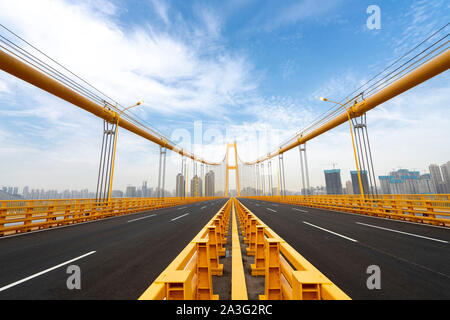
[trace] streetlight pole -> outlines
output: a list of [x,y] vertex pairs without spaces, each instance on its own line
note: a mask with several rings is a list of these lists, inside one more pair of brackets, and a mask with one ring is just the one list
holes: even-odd
[[348,108],[343,104],[338,102],[332,101],[321,96],[320,100],[326,102],[337,104],[343,107],[346,111],[348,117],[352,141],[354,154],[357,171],[358,179],[359,180],[360,192],[362,200],[364,200],[364,192],[361,177],[358,161],[356,149],[352,126],[350,112]]
[[113,178],[114,171],[115,157],[117,141],[117,136],[119,125],[120,118],[123,113],[128,110],[135,107],[143,104],[143,101],[139,101],[138,103],[132,106],[126,108],[121,111],[119,112],[121,113],[116,113],[117,118],[115,134],[114,142],[114,146],[112,163],[110,179],[110,183],[108,195],[108,204],[110,203],[112,190]]

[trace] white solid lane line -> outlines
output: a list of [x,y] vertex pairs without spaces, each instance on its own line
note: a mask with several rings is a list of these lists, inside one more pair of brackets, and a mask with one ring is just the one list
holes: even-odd
[[186,207],[181,207],[183,208],[179,208],[176,210],[180,210],[188,208]]
[[408,235],[416,237],[438,242],[445,243],[450,243],[447,241],[441,240],[433,238],[431,238],[415,234],[405,232],[391,229],[386,228],[372,225],[358,222],[356,222],[357,224],[370,227],[393,232]]
[[265,208],[268,210],[272,211],[273,212],[277,212],[277,211],[270,208]]
[[149,218],[157,215],[154,214],[149,216],[148,216],[135,219],[127,221],[127,223],[128,223],[144,219]]
[[170,221],[174,221],[190,214],[188,213],[186,214],[185,214],[176,218],[175,218]]
[[200,208],[202,210],[208,206],[204,206]]
[[303,222],[303,223],[316,228],[327,232],[343,238],[353,242],[358,242],[358,241],[348,237],[342,235],[334,232],[317,226],[304,221]]
[[44,274],[54,270],[63,266],[71,263],[77,260],[79,260],[92,254],[96,252],[97,251],[91,251],[91,252],[62,263],[60,264],[35,274],[23,279],[10,284],[1,288],[0,287],[0,292],[1,292],[17,285],[27,281]]
[[308,213],[308,211],[295,208],[292,208],[292,210],[299,211],[299,212]]

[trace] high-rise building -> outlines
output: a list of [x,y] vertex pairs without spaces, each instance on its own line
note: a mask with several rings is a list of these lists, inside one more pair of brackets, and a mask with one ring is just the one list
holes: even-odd
[[213,197],[215,194],[215,175],[213,171],[209,171],[205,176],[205,196],[208,197]]
[[448,163],[442,165],[441,168],[443,179],[445,186],[445,193],[450,193],[450,161],[446,162]]
[[445,193],[445,185],[442,176],[441,171],[439,166],[435,164],[431,164],[429,167],[430,172],[433,184],[434,184],[436,191],[436,193],[440,194]]
[[183,197],[183,199],[186,195],[185,193],[185,189],[186,183],[185,178],[180,172],[176,177],[176,197]]
[[[352,183],[353,193],[354,194],[361,194],[359,180],[358,171],[350,171]],[[361,181],[363,188],[364,195],[369,193],[369,188],[368,175],[367,171],[360,171]]]
[[353,186],[351,181],[347,181],[346,184],[346,193],[350,195],[354,194],[353,193]]
[[124,195],[128,198],[132,198],[137,196],[137,190],[136,186],[127,186],[126,191],[126,195]]
[[432,182],[431,175],[429,174],[422,174],[424,175],[420,175],[418,183],[418,193],[421,194],[432,194],[436,193],[434,186]]
[[29,199],[30,197],[30,190],[28,186],[26,186],[23,188],[23,192],[22,195],[24,199]]
[[379,176],[379,179],[381,187],[381,193],[384,194],[392,194],[391,185],[391,176]]
[[326,170],[324,171],[325,177],[327,194],[329,195],[333,195],[342,194],[342,187],[340,169],[335,169],[331,170]]
[[148,183],[147,181],[143,181],[143,184],[141,190],[141,197],[147,198],[150,197],[150,190],[148,188]]
[[390,175],[386,176],[380,176],[379,179],[381,186],[381,192],[384,194],[427,194],[435,192],[434,184],[432,183],[431,174],[425,174],[421,175],[419,171],[410,171],[406,169],[401,169],[396,171],[390,172]]
[[120,190],[112,190],[111,195],[112,198],[122,198],[123,196],[123,192]]
[[191,186],[190,191],[191,197],[201,197],[203,196],[202,189],[202,179],[196,175],[191,179]]

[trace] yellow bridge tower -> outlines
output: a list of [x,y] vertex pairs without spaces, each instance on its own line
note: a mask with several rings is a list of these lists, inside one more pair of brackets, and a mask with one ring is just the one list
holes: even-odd
[[[240,193],[239,174],[239,170],[238,165],[237,154],[236,141],[233,143],[227,143],[226,160],[226,181],[225,192],[225,196],[228,197],[229,187],[229,170],[235,170],[236,172],[236,178],[237,196],[240,197]],[[235,165],[230,167],[229,162],[229,150],[230,148],[234,148],[235,160]]]

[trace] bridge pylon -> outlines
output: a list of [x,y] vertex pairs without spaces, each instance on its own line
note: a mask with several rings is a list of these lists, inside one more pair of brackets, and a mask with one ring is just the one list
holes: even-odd
[[[233,143],[227,143],[226,160],[226,178],[225,193],[225,197],[229,197],[229,171],[231,170],[235,170],[236,174],[236,178],[237,196],[240,197],[240,193],[239,174],[239,169],[238,165],[237,152],[236,141]],[[234,166],[230,166],[229,161],[229,150],[230,148],[234,148],[235,160],[235,164]]]

